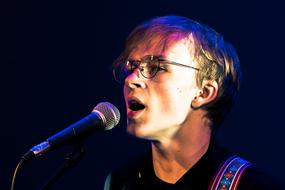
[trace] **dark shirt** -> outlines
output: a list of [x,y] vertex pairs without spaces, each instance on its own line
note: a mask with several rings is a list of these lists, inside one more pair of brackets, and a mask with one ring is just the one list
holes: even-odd
[[[221,165],[232,155],[220,147],[215,142],[211,142],[208,150],[196,164],[189,170],[174,184],[170,184],[163,181],[158,178],[155,174],[152,163],[151,151],[140,159],[124,168],[117,171],[111,173],[107,178],[105,184],[105,190],[206,190],[208,189],[212,179]],[[269,189],[271,190],[280,188],[275,187],[273,182],[267,177],[260,172],[252,165],[246,169],[242,176],[238,186],[238,190],[262,190]]]

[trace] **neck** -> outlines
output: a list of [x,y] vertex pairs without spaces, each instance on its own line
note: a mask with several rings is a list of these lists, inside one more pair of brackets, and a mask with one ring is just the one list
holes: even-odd
[[181,126],[177,132],[173,136],[162,138],[158,141],[152,142],[152,146],[153,164],[154,170],[157,177],[166,182],[174,184],[177,181],[190,169],[191,169],[206,152],[209,146],[211,135],[211,130],[209,126],[204,122],[200,125],[193,120],[191,125],[187,125]]

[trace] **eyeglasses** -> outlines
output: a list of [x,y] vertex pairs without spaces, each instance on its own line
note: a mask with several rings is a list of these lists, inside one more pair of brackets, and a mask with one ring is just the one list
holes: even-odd
[[124,82],[126,77],[132,73],[135,69],[139,68],[141,75],[145,78],[149,79],[154,78],[158,71],[162,70],[166,70],[160,66],[161,63],[174,65],[194,69],[198,71],[199,71],[199,69],[191,66],[186,65],[172,61],[164,59],[159,56],[149,55],[148,55],[139,60],[132,60],[122,61],[124,60],[119,61],[113,69],[113,73],[114,77],[117,82],[122,83]]

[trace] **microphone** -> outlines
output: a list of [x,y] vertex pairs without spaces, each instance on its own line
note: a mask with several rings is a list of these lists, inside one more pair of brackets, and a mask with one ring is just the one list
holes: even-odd
[[45,141],[31,148],[22,158],[24,160],[30,160],[36,156],[40,156],[44,154],[44,153],[61,146],[62,145],[81,140],[94,133],[98,131],[109,130],[116,126],[119,122],[120,118],[120,113],[118,109],[112,104],[107,102],[101,102],[95,107],[91,113],[82,119],[73,124],[61,131],[50,137]]

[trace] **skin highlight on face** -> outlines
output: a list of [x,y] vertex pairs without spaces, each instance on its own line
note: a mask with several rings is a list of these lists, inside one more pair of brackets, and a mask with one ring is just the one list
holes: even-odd
[[[124,94],[127,108],[128,122],[128,126],[127,130],[131,134],[141,138],[156,140],[167,137],[167,138],[171,138],[181,126],[185,124],[186,119],[191,112],[191,103],[198,89],[197,90],[195,75],[195,70],[173,65],[166,65],[167,69],[166,71],[158,72],[154,78],[150,79],[144,78],[137,69],[126,78],[124,88]],[[189,39],[183,39],[175,43],[164,52],[162,54],[166,59],[187,65],[195,66],[194,57],[188,52],[193,52],[193,42],[189,41]],[[132,58],[137,59],[146,55],[152,55],[156,53],[153,49],[146,51],[141,51],[138,49],[132,53]],[[144,110],[135,111],[131,111],[129,103],[132,99],[136,100],[145,105]]]

